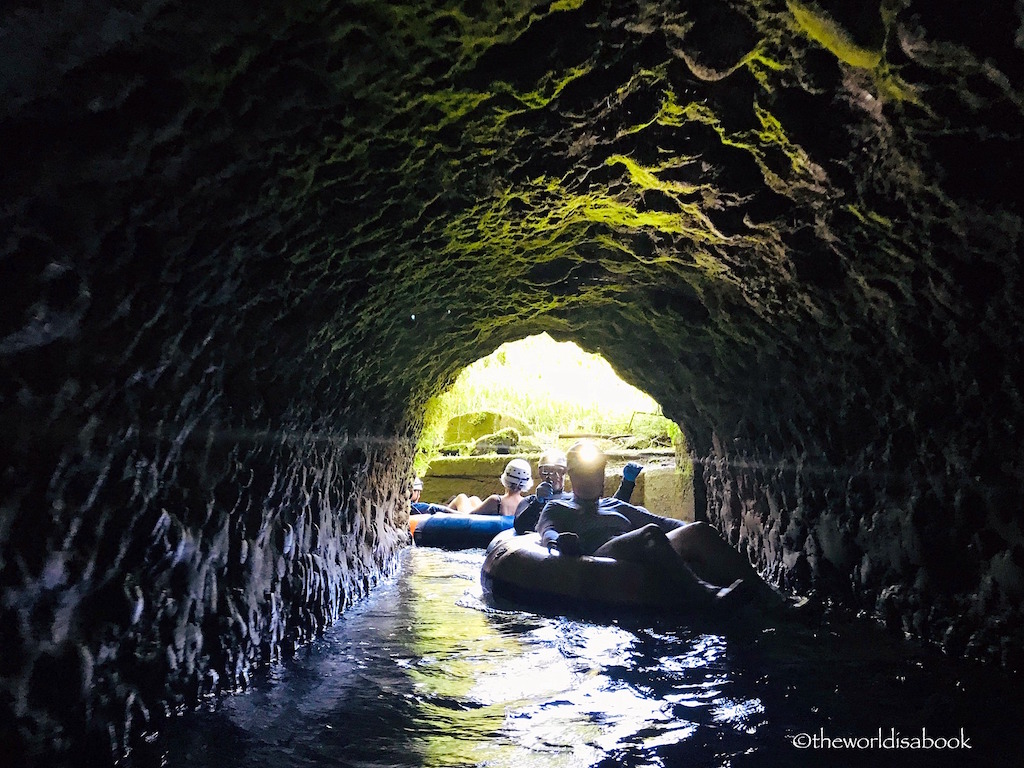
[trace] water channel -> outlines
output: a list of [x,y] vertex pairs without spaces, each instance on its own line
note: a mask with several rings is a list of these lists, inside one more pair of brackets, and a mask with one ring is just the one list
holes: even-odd
[[968,663],[954,661],[860,623],[842,628],[711,625],[673,620],[599,620],[497,608],[484,602],[478,578],[484,552],[411,548],[403,553],[401,568],[322,637],[289,660],[266,670],[246,693],[224,697],[175,719],[161,738],[169,768],[295,768],[310,766],[442,768],[535,766],[539,768],[781,766],[1019,766],[1024,736],[1018,677]]

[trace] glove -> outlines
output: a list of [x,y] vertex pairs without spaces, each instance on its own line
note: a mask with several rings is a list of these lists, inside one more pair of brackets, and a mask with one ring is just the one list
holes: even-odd
[[622,474],[624,480],[634,482],[642,470],[643,466],[634,462],[630,462],[625,465]]
[[582,553],[579,537],[577,534],[569,532],[563,532],[558,535],[557,544],[560,554],[567,556],[579,557]]
[[545,481],[539,484],[536,489],[536,498],[543,503],[552,498],[554,493],[552,483]]

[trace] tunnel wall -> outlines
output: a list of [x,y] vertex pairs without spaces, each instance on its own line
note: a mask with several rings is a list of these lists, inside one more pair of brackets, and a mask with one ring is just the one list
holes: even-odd
[[425,403],[465,365],[516,338],[543,331],[601,353],[684,427],[698,467],[695,495],[721,532],[779,584],[848,604],[949,648],[1010,665],[1020,657],[1022,444],[1021,356],[1022,150],[1022,13],[1020,3],[781,1],[624,2],[620,0],[432,4],[310,0],[260,3],[14,3],[0,10],[0,233],[0,420],[4,434],[0,508],[0,738],[32,763],[51,765],[76,754],[139,755],[166,708],[242,684],[255,669],[322,627],[391,569],[404,538],[405,481]]
[[[119,757],[140,765],[161,764],[149,738],[171,713],[212,695],[245,689],[256,670],[313,638],[395,567],[398,549],[407,543],[405,483],[412,442],[398,438],[381,439],[341,433],[332,419],[318,428],[310,419],[237,419],[217,405],[225,394],[216,381],[225,364],[216,355],[162,354],[170,365],[160,374],[185,381],[165,410],[145,409],[129,418],[118,405],[97,409],[96,399],[47,390],[55,352],[67,345],[88,345],[83,332],[69,332],[61,344],[16,352],[20,413],[9,414],[8,433],[31,432],[6,448],[3,518],[2,678],[0,704],[4,753],[19,765],[104,765]],[[151,374],[129,360],[104,372],[110,401],[126,403],[138,393],[131,381]],[[209,375],[202,383],[190,380],[183,370],[200,363]]]
[[[952,655],[986,659],[1015,669],[1021,664],[1021,576],[1024,554],[1019,529],[1014,525],[1013,496],[1004,489],[980,488],[974,479],[962,476],[916,483],[912,478],[882,471],[853,471],[818,465],[806,457],[780,459],[763,451],[749,453],[717,451],[700,461],[707,486],[707,517],[772,581],[801,594],[815,594],[825,603],[859,610],[882,621],[892,630],[932,642]],[[950,498],[956,511],[952,524],[941,510]]]
[[[257,670],[315,636],[394,568],[399,550],[408,542],[406,485],[416,437],[404,394],[393,394],[374,366],[340,350],[339,338],[372,350],[368,334],[387,332],[386,316],[361,331],[359,314],[339,311],[350,295],[364,295],[371,287],[362,268],[324,282],[321,271],[289,259],[306,235],[286,230],[289,212],[278,205],[260,209],[257,179],[276,163],[251,136],[232,141],[221,92],[194,67],[204,42],[218,34],[218,9],[191,32],[173,33],[193,11],[159,2],[134,13],[98,2],[60,8],[4,7],[2,34],[3,253],[0,262],[0,421],[4,436],[0,483],[0,764],[23,766],[160,765],[150,738],[169,714],[213,695],[245,688]],[[293,127],[264,127],[267,148]],[[281,19],[267,13],[268,35]],[[236,33],[253,22],[242,13]]]

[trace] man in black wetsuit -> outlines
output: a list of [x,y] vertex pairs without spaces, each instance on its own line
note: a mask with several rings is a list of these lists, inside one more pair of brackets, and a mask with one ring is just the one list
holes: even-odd
[[594,555],[648,564],[678,587],[681,604],[697,607],[718,604],[732,605],[754,601],[763,609],[785,608],[785,599],[763,580],[741,554],[727,544],[715,529],[705,523],[687,523],[657,515],[616,498],[602,497],[606,460],[600,449],[592,443],[582,442],[572,446],[567,455],[567,470],[574,488],[571,498],[554,500],[545,505],[537,525],[543,544],[565,556]]
[[[549,501],[570,499],[572,495],[564,490],[564,484],[567,471],[567,456],[562,451],[553,448],[546,451],[540,458],[538,466],[538,473],[541,479],[534,495],[525,498],[516,511],[514,526],[517,534],[522,534],[535,530],[543,507]],[[623,479],[613,497],[626,502],[630,501],[639,473],[643,470],[641,465],[631,462],[626,464],[623,470]]]

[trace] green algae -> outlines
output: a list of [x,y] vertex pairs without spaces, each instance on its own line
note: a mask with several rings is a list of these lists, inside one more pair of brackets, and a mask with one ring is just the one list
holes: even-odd
[[[633,183],[644,189],[658,190],[671,195],[691,195],[699,191],[704,185],[696,185],[673,181],[663,181],[657,176],[662,171],[679,167],[682,163],[677,159],[667,162],[655,167],[646,167],[642,166],[631,158],[618,154],[610,156],[605,162],[606,166],[620,164],[626,168]],[[685,162],[693,159],[685,158]]]
[[845,30],[827,15],[812,8],[792,0],[787,0],[787,6],[801,29],[812,39],[845,63],[858,68],[873,69],[882,62],[882,52],[865,48],[856,44]]
[[577,10],[585,4],[586,0],[554,0],[549,7],[549,11],[550,13],[565,11]]
[[817,164],[813,163],[805,151],[789,139],[780,121],[770,112],[755,101],[753,105],[756,116],[761,125],[761,130],[755,134],[763,146],[773,146],[779,149],[790,161],[791,168],[795,175],[802,177],[812,185],[825,181],[825,173]]
[[[886,61],[881,50],[874,50],[858,45],[840,25],[823,12],[793,0],[787,0],[787,5],[799,27],[808,37],[836,56],[838,60],[852,67],[866,71],[870,74],[879,98],[889,101],[908,102],[921,106],[920,98],[914,89],[899,76]],[[894,17],[892,11],[883,4],[880,12],[887,31]]]
[[887,62],[883,62],[873,71],[873,77],[879,97],[892,102],[907,102],[923,108],[924,104],[916,90],[895,73]]
[[[518,189],[457,217],[447,226],[448,244],[445,253],[489,261],[506,260],[514,254],[528,265],[550,263],[562,258],[569,264],[580,261],[579,251],[590,243],[599,244],[610,252],[631,255],[634,263],[638,260],[622,239],[646,230],[684,238],[695,243],[723,243],[728,240],[713,228],[705,217],[697,218],[688,212],[639,211],[632,205],[601,191],[573,194],[562,188],[558,180],[541,178],[533,181],[532,189]],[[674,258],[689,258],[692,265],[709,279],[723,279],[729,270],[707,251],[696,249],[692,253]],[[510,208],[520,209],[524,204],[531,213],[526,215],[509,216]],[[628,269],[619,270],[605,265],[609,274],[628,275]]]
[[772,81],[776,74],[788,69],[787,65],[765,54],[763,42],[743,58],[738,66],[745,66],[764,91],[771,92],[775,89]]
[[715,226],[698,204],[680,201],[679,196],[686,196],[710,189],[709,184],[696,185],[673,181],[664,181],[657,175],[667,169],[674,169],[687,162],[691,158],[674,159],[657,167],[644,167],[632,159],[622,155],[613,155],[606,160],[606,165],[622,164],[628,172],[632,183],[639,188],[646,190],[657,190],[663,192],[672,198],[680,209],[679,217],[687,218],[698,226],[666,228],[660,227],[661,231],[686,235],[695,241],[722,243],[730,241]]
[[[674,127],[683,127],[689,122],[695,122],[709,127],[717,134],[722,145],[749,153],[759,166],[766,181],[770,187],[784,194],[792,195],[795,187],[817,192],[823,191],[821,185],[824,180],[824,171],[810,159],[809,154],[788,137],[780,121],[768,110],[755,101],[752,107],[761,129],[734,133],[727,132],[718,117],[710,107],[705,104],[692,101],[686,104],[678,104],[674,91],[667,90],[656,121],[664,125]],[[794,178],[785,180],[768,164],[767,155],[768,150],[779,151],[787,158]]]
[[718,120],[712,109],[706,105],[691,101],[686,104],[680,104],[676,99],[674,90],[666,90],[658,113],[654,120],[659,124],[670,127],[683,127],[687,122],[696,121],[713,127],[718,126]]
[[484,103],[493,97],[492,93],[460,90],[446,89],[441,91],[428,92],[420,97],[415,103],[415,109],[437,109],[443,115],[443,119],[436,123],[428,124],[424,129],[436,133],[451,124],[462,120]]
[[888,233],[894,232],[894,223],[891,219],[873,211],[863,211],[859,206],[852,204],[848,204],[843,208],[858,219],[862,224],[883,230]]
[[594,65],[586,63],[581,65],[567,69],[563,74],[547,73],[540,82],[537,89],[527,92],[520,92],[503,82],[497,82],[493,84],[494,92],[509,95],[529,109],[541,109],[547,106],[558,97],[568,85],[591,72]]
[[690,217],[675,213],[659,211],[639,211],[632,206],[606,194],[596,192],[583,195],[574,195],[565,200],[558,215],[563,216],[570,222],[589,222],[605,224],[615,228],[632,229],[642,229],[649,228],[665,233],[682,235],[695,240],[713,241],[723,239],[718,233],[691,225]]

